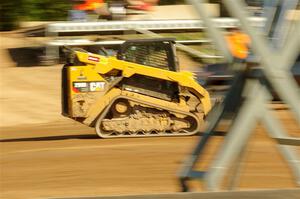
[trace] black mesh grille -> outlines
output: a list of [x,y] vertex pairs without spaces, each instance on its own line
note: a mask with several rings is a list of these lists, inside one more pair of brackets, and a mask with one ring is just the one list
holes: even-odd
[[127,61],[136,63],[148,66],[169,70],[168,59],[168,55],[166,50],[164,46],[162,45],[132,45],[127,48],[123,55],[124,55],[124,60]]

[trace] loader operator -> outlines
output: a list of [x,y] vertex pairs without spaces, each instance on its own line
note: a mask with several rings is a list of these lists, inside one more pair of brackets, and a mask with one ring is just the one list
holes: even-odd
[[250,39],[248,35],[244,33],[237,29],[232,29],[230,32],[225,38],[230,51],[234,59],[232,60],[235,62],[243,63],[248,56],[249,52]]

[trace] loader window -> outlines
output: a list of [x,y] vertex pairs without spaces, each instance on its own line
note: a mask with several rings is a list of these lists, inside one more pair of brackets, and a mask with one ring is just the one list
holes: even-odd
[[138,45],[133,45],[128,47],[126,50],[123,55],[124,60],[127,61],[136,63],[148,66],[150,66],[167,70],[169,70],[168,57],[167,50],[166,50],[164,45],[140,45],[136,44]]
[[177,101],[178,103],[178,83],[160,79],[155,78],[136,74],[129,78],[125,78],[121,83],[122,87],[122,89],[131,91],[132,92],[140,93],[149,96],[170,101]]

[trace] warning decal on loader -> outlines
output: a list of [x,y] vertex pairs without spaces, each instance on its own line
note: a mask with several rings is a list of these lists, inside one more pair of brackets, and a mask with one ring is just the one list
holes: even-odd
[[89,56],[88,59],[89,60],[95,62],[99,62],[100,60],[100,58],[98,57],[93,56]]

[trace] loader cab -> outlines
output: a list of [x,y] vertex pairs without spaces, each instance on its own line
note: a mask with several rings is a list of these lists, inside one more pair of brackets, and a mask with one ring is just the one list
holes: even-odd
[[178,62],[176,54],[175,43],[175,39],[169,38],[163,38],[159,39],[151,39],[129,40],[122,44],[117,56],[118,59],[143,65],[162,69],[172,71],[178,71]]
[[[178,71],[178,63],[176,55],[175,44],[175,40],[167,38],[162,38],[160,39],[152,39],[130,40],[123,43],[117,55],[117,59],[139,64],[149,67],[152,67],[175,72]],[[160,79],[149,76],[139,75],[134,75],[130,78],[126,78],[120,83],[123,85],[123,89],[128,90],[133,90],[138,93],[139,93],[153,97],[170,101],[179,101],[178,94],[179,92],[178,87],[178,83],[170,81]]]

